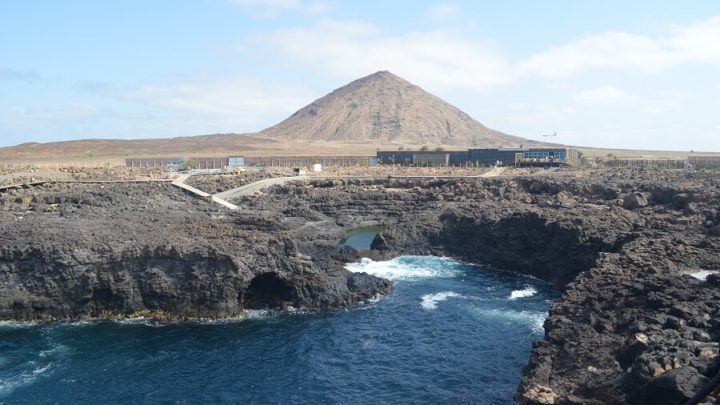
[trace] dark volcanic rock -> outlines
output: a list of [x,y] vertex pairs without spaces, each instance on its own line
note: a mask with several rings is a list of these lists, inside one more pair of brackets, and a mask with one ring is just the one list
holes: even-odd
[[719,237],[720,237],[720,225],[718,225],[713,227],[708,230],[708,234],[712,236]]
[[666,372],[650,380],[642,389],[636,402],[640,403],[660,405],[673,405],[683,403],[692,397],[702,386],[708,382],[708,378],[704,376],[692,367],[680,367]]
[[[343,269],[344,261],[336,259],[319,244],[303,244],[304,254],[298,245],[303,239],[302,233],[293,231],[298,222],[274,210],[230,213],[206,202],[186,195],[167,184],[117,184],[93,188],[77,185],[51,185],[32,192],[43,194],[53,207],[39,206],[31,210],[20,200],[4,198],[0,224],[4,238],[0,253],[0,319],[65,319],[149,314],[166,319],[238,316],[245,308],[284,307],[329,308],[349,305],[389,291],[391,282],[366,275],[355,275]],[[336,231],[333,238],[339,240],[344,233]],[[333,224],[324,234],[333,236]],[[310,256],[315,250],[321,253],[317,258]]]
[[262,195],[233,201],[244,209],[233,213],[186,195],[167,185],[114,185],[101,188],[85,185],[49,185],[42,188],[6,192],[0,201],[0,230],[4,237],[0,252],[0,319],[101,317],[148,312],[170,318],[235,316],[247,308],[299,306],[318,309],[345,306],[391,290],[390,282],[369,275],[348,273],[342,264],[358,258],[358,251],[338,245],[349,228],[383,224],[390,227],[372,241],[370,257],[387,258],[403,254],[445,255],[540,277],[564,289],[563,297],[551,306],[543,339],[535,344],[515,397],[522,404],[670,403],[691,396],[717,369],[720,322],[720,281],[712,274],[705,283],[686,274],[694,271],[720,271],[720,244],[713,228],[717,223],[720,179],[713,173],[630,169],[520,177],[477,179],[321,179],[273,187]]
[[642,193],[638,192],[633,192],[625,197],[623,200],[623,207],[627,209],[633,209],[640,208],[644,207],[648,205],[648,201],[646,197]]

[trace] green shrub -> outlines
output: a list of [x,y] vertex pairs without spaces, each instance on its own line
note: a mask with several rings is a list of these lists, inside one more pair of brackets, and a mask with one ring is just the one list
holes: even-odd
[[185,171],[188,170],[193,170],[198,168],[198,162],[194,160],[186,160],[181,166],[181,170]]

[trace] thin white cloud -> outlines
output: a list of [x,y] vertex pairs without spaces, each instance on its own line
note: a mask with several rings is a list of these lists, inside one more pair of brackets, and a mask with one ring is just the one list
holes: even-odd
[[97,108],[93,106],[73,104],[71,105],[51,105],[29,106],[18,106],[0,107],[0,120],[3,126],[18,129],[34,128],[41,125],[52,124],[52,125],[63,124],[79,120],[85,120],[89,119],[97,113]]
[[634,101],[635,98],[629,95],[624,91],[616,87],[608,86],[586,90],[575,96],[575,102],[582,104],[594,105],[601,104],[616,104],[620,103],[623,104]]
[[441,31],[425,32],[413,32],[400,35],[386,35],[380,27],[362,22],[350,21],[341,22],[323,21],[313,27],[286,29],[258,38],[255,46],[267,48],[271,58],[280,56],[284,65],[290,64],[299,67],[309,67],[343,80],[351,80],[379,70],[389,70],[411,81],[435,90],[447,88],[482,90],[512,81],[511,67],[505,57],[487,42],[467,39],[455,34]]
[[593,69],[606,69],[629,70],[644,72],[659,72],[677,65],[691,63],[720,64],[720,17],[714,17],[683,27],[672,27],[666,34],[654,37],[621,32],[610,32],[583,38],[533,55],[518,65],[518,73],[523,76],[565,77],[583,71]]
[[622,109],[626,111],[645,112],[645,113],[658,114],[683,111],[687,94],[679,92],[661,91],[654,91],[647,95],[642,95],[632,94],[622,89],[611,86],[604,86],[583,91],[574,96],[573,100],[577,104],[587,108],[603,108]]
[[457,15],[460,9],[457,3],[451,2],[453,3],[442,3],[434,5],[428,8],[427,13],[430,17],[437,19],[446,19]]
[[322,0],[307,1],[303,0],[226,0],[233,4],[243,7],[249,11],[253,15],[264,18],[273,17],[283,12],[301,12],[305,14],[319,14],[327,12],[330,8],[329,4]]
[[300,8],[303,3],[299,0],[229,0],[231,3],[242,6],[257,7],[261,7],[274,9],[278,9],[291,10]]
[[[307,68],[342,79],[351,79],[379,70],[386,69],[436,91],[458,89],[482,91],[528,78],[540,78],[564,79],[587,70],[622,70],[642,73],[659,72],[681,64],[720,64],[720,17],[715,17],[682,27],[669,27],[663,35],[651,36],[622,32],[608,32],[583,38],[516,60],[509,59],[497,45],[486,40],[471,39],[461,33],[450,31],[411,32],[400,34],[389,34],[379,26],[359,21],[321,21],[313,26],[283,29],[256,38],[250,48],[262,50],[281,64]],[[435,10],[441,13],[451,10],[443,5]]]
[[40,77],[37,73],[16,70],[11,68],[5,67],[0,66],[0,81],[19,81],[29,83],[34,82],[40,79]]
[[145,86],[117,93],[118,97],[124,100],[152,105],[174,111],[178,111],[193,117],[198,121],[206,120],[222,122],[224,126],[234,125],[241,131],[256,131],[273,124],[300,108],[318,94],[304,87],[289,83],[269,82],[254,78],[230,78],[200,81],[193,83]]

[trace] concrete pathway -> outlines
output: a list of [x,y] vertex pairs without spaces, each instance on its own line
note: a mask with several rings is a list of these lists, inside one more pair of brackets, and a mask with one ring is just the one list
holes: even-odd
[[281,185],[293,181],[298,181],[310,178],[309,176],[292,176],[290,177],[284,177],[270,178],[261,180],[216,194],[213,196],[221,199],[230,199],[239,197],[252,195],[261,190],[276,185]]
[[494,167],[493,169],[479,176],[484,178],[491,177],[495,177],[500,175],[504,172],[506,168],[504,167]]
[[215,196],[203,191],[189,185],[185,184],[185,182],[192,174],[184,174],[179,176],[174,180],[172,182],[173,185],[204,198],[212,201],[232,210],[236,210],[240,208],[239,207],[227,201],[221,197]]

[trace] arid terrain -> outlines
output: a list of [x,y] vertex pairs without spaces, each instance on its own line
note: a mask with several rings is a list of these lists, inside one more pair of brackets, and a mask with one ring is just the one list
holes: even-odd
[[[307,105],[282,122],[256,133],[242,134],[234,133],[175,137],[166,139],[91,139],[44,143],[30,143],[0,148],[0,168],[24,165],[45,168],[55,168],[63,166],[88,167],[111,167],[123,164],[126,157],[176,157],[187,156],[226,157],[232,155],[252,156],[335,155],[373,156],[379,150],[419,150],[423,147],[462,150],[467,148],[530,147],[557,145],[506,134],[487,127],[452,105],[389,72],[381,71],[352,82]],[[618,150],[577,146],[587,158],[604,158],[608,157],[653,159],[657,158],[684,159],[690,151]],[[562,143],[561,136],[547,139]]]
[[418,87],[387,71],[381,71],[355,81],[309,104],[281,123],[260,132],[259,136],[288,141],[340,141],[367,140],[381,144],[434,145],[465,147],[476,146],[489,147],[501,147],[540,144],[537,142],[509,135],[487,128],[460,110]]
[[505,134],[488,128],[450,104],[393,74],[383,71],[362,78],[342,87],[302,108],[283,122],[254,134],[221,134],[180,137],[169,139],[103,140],[82,140],[41,144],[31,143],[0,149],[0,165],[24,163],[99,166],[106,164],[114,165],[128,157],[177,156],[217,156],[240,155],[250,156],[287,155],[374,155],[378,149],[419,148],[423,146],[462,149],[468,147],[499,147],[538,146],[544,143]]

